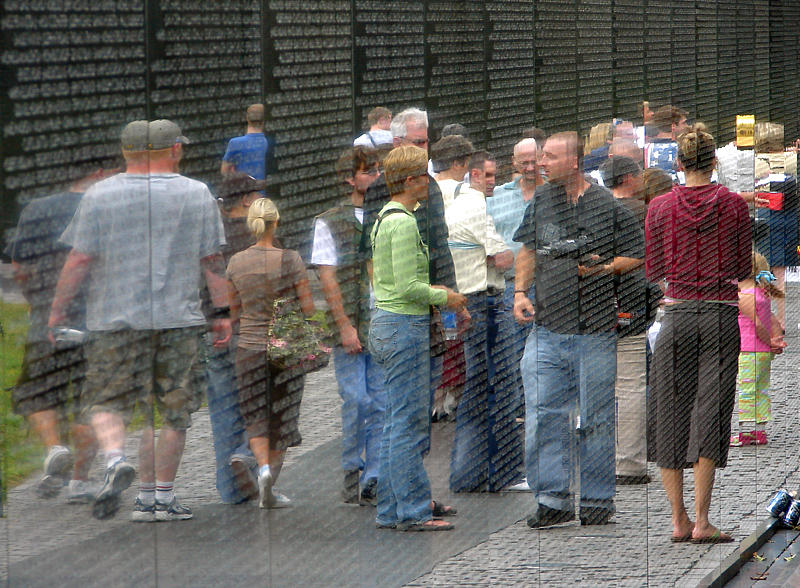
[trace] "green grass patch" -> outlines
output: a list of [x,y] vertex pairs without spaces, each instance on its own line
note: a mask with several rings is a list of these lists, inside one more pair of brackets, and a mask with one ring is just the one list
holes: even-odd
[[28,327],[28,306],[24,304],[13,304],[0,301],[0,324],[2,331],[0,338],[0,433],[0,458],[2,465],[2,479],[4,488],[13,487],[41,466],[44,450],[44,446],[35,435],[30,435],[26,420],[12,412],[11,403],[12,390],[18,378],[22,362]]
[[[18,379],[23,358],[28,326],[28,304],[13,304],[0,301],[0,391],[0,468],[2,475],[2,488],[7,489],[13,487],[21,482],[42,466],[45,448],[36,435],[32,433],[25,419],[13,413],[11,404],[12,390]],[[144,428],[146,420],[141,411],[136,411],[128,431]],[[312,319],[319,322],[325,330],[329,330],[324,309],[319,309]],[[160,414],[156,410],[155,419],[155,428],[159,429],[162,425]]]

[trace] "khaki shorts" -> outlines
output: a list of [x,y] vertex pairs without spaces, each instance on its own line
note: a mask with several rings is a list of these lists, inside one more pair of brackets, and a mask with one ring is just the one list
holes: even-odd
[[148,426],[153,424],[153,403],[158,410],[165,425],[171,429],[184,430],[191,426],[191,413],[200,408],[201,394],[196,385],[198,374],[203,369],[198,360],[198,343],[205,327],[140,331],[128,329],[115,331],[92,332],[85,348],[87,367],[82,396],[84,417],[103,412],[118,414],[128,425],[137,406],[143,408]]

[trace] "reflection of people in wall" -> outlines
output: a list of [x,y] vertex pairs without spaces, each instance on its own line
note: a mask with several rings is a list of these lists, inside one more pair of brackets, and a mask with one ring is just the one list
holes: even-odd
[[224,155],[220,171],[224,175],[233,171],[243,172],[258,180],[264,180],[266,176],[266,159],[268,143],[264,133],[264,106],[260,104],[252,104],[246,111],[247,130],[245,135],[231,139]]
[[[143,408],[147,419],[139,447],[140,492],[134,503],[132,520],[143,522],[192,519],[192,510],[179,503],[172,489],[185,444],[187,429],[192,426],[191,413],[199,408],[199,398],[194,386],[198,364],[198,343],[206,324],[199,295],[200,281],[204,278],[212,298],[214,344],[225,345],[231,334],[221,253],[224,232],[218,207],[206,185],[176,173],[186,141],[177,125],[167,120],[139,121],[128,124],[120,137],[128,170],[90,187],[61,240],[72,247],[59,280],[49,320],[51,329],[65,324],[68,307],[81,284],[88,279],[87,327],[91,334],[86,346],[87,375],[84,383],[82,416],[89,419],[108,462],[104,483],[94,501],[92,513],[98,520],[113,517],[119,507],[119,494],[132,483],[135,473],[124,454],[126,431],[137,405]],[[156,446],[153,427],[154,407],[158,408],[163,423]]]

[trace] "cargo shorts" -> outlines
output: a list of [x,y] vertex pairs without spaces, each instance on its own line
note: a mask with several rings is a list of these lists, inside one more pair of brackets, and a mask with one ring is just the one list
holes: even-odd
[[165,426],[179,431],[191,427],[191,414],[200,408],[202,393],[196,384],[202,367],[198,359],[199,340],[206,327],[183,328],[156,330],[123,330],[91,332],[85,348],[87,368],[82,397],[83,417],[105,412],[116,414],[128,425],[137,407],[143,410],[148,427],[153,425],[154,407],[158,409]]

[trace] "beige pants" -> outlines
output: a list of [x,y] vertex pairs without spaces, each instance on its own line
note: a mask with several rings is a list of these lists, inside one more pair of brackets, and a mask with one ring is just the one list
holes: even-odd
[[643,476],[647,473],[646,460],[647,452],[646,437],[646,333],[634,336],[628,336],[618,339],[617,346],[616,405],[616,475]]

